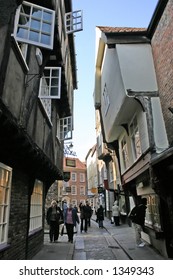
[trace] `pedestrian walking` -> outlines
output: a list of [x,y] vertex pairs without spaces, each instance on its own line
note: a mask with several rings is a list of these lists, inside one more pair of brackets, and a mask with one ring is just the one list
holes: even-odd
[[88,201],[86,201],[86,205],[84,209],[87,221],[87,224],[90,228],[91,224],[91,219],[93,211],[92,210],[91,206],[90,206]]
[[85,212],[84,214],[85,210],[84,206],[85,206],[82,202],[79,204],[80,214],[80,231],[82,234],[83,229],[86,233],[87,231],[87,220]]
[[70,205],[66,208],[64,217],[65,221],[66,228],[68,237],[68,242],[69,242],[73,243],[74,227],[76,227],[77,222],[79,225],[79,219],[77,214],[76,209],[75,210],[72,206],[72,204],[68,204]]
[[112,207],[112,214],[114,221],[115,226],[119,226],[120,224],[120,212],[118,204],[118,201],[115,201]]
[[132,209],[129,215],[128,216],[131,220],[133,224],[135,231],[136,241],[136,245],[139,247],[144,247],[145,245],[141,238],[141,233],[144,229],[145,217],[147,205],[147,200],[146,198],[142,198],[140,203]]
[[56,200],[52,200],[51,205],[48,209],[47,211],[46,218],[47,222],[49,226],[49,232],[50,242],[56,242],[58,241],[59,233],[59,223],[61,218],[63,221],[63,214],[61,209],[57,204]]
[[62,207],[63,211],[63,218],[65,216],[65,212],[67,208],[67,201],[65,200],[64,199]]
[[98,209],[96,215],[97,213],[97,219],[99,226],[99,228],[103,228],[104,213],[104,210],[102,205],[100,205],[100,207]]

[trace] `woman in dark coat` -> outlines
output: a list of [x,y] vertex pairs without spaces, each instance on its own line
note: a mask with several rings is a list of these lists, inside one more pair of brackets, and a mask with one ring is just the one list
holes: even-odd
[[47,222],[49,226],[49,232],[50,242],[55,241],[53,242],[57,242],[58,241],[59,233],[59,220],[62,219],[63,219],[63,214],[61,208],[58,206],[56,201],[54,199],[51,203],[51,205],[48,209],[46,217]]
[[99,228],[103,228],[104,213],[104,210],[102,205],[101,204],[97,211],[97,219],[99,226]]

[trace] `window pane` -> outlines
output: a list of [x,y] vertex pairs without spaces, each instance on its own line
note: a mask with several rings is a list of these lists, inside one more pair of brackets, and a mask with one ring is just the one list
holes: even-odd
[[39,41],[39,33],[38,32],[30,31],[29,38],[31,40],[36,42]]
[[58,88],[54,87],[52,87],[51,90],[51,96],[57,96],[58,90]]
[[51,40],[51,37],[48,35],[46,35],[42,34],[41,37],[41,43],[46,44],[50,44]]
[[22,28],[18,28],[17,33],[18,36],[25,39],[28,39],[29,33],[27,29]]
[[46,23],[43,23],[42,28],[45,33],[47,32],[48,33],[52,32],[51,31],[51,25]]
[[31,20],[31,28],[37,30],[39,30],[41,26],[41,22],[37,20]]
[[48,12],[45,11],[43,14],[43,20],[46,21],[51,22],[53,18],[52,14]]
[[42,11],[37,8],[33,8],[32,16],[36,18],[37,18],[41,19],[42,17]]

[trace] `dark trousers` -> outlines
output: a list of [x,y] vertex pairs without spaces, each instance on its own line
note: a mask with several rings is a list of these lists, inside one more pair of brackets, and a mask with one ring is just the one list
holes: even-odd
[[119,226],[120,225],[119,220],[119,216],[114,216],[114,222],[116,226]]
[[85,219],[81,218],[81,222],[80,229],[81,233],[84,229],[85,232],[87,232],[87,223],[88,223],[87,219]]
[[87,220],[89,228],[91,226],[91,222],[89,217]]
[[103,228],[103,220],[99,220],[98,222],[99,226],[99,228]]
[[54,241],[58,240],[59,234],[59,223],[55,221],[50,221],[50,225],[49,234],[50,240],[51,242]]
[[73,236],[74,232],[73,234],[74,225],[72,224],[67,224],[66,222],[66,228],[68,237],[68,241],[73,241]]

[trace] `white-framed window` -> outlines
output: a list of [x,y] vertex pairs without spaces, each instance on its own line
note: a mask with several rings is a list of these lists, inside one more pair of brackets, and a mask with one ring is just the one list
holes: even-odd
[[80,186],[80,194],[81,196],[85,195],[85,186]]
[[77,174],[73,172],[71,172],[71,180],[75,182],[76,182],[77,178]]
[[40,101],[48,118],[51,123],[51,110],[52,104],[51,99],[48,99],[40,98]]
[[9,220],[10,202],[11,186],[12,170],[11,168],[1,163],[0,164],[0,247],[1,245],[2,244],[6,244],[8,240],[8,226]]
[[110,105],[109,95],[106,83],[105,84],[103,92],[104,107],[104,111],[105,115],[107,114],[108,110],[108,109]]
[[60,119],[58,125],[57,131],[57,135],[59,134],[60,141],[61,140],[68,140],[72,139],[72,127],[73,129],[72,122],[72,116],[68,116],[70,117],[62,118]]
[[40,98],[49,99],[60,99],[61,95],[61,67],[45,67],[43,77],[40,78],[39,96]]
[[55,16],[55,11],[46,8],[41,6],[35,5],[35,4],[24,1],[19,7],[17,10],[16,15],[15,21],[14,36],[16,40],[22,42],[50,49],[53,49],[54,30]]
[[111,160],[109,163],[109,172],[110,182],[113,182],[116,178],[115,179],[114,168],[113,163]]
[[156,230],[160,231],[161,229],[160,215],[159,210],[159,199],[158,195],[155,194],[147,196],[147,206],[145,220],[146,224],[151,227],[155,229]]
[[85,173],[80,173],[80,182],[85,182]]
[[70,12],[65,14],[66,33],[68,34],[76,32],[83,30],[83,17],[82,13],[83,14],[81,10],[77,10],[77,11]]
[[59,67],[45,67],[43,76],[40,78],[39,95],[38,97],[51,124],[52,101],[52,99],[59,99],[61,94],[61,68]]
[[37,180],[36,179],[34,186],[33,192],[31,196],[30,209],[30,217],[29,232],[34,231],[32,230],[37,230],[41,228],[42,228],[43,212],[43,184],[41,181]]
[[132,151],[134,160],[138,159],[141,155],[142,153],[141,149],[141,145],[139,131],[137,120],[137,117],[135,116],[132,121],[129,127],[130,135],[131,139]]
[[72,185],[71,188],[71,195],[77,195],[77,187],[74,185]]
[[125,135],[121,141],[121,151],[122,155],[123,167],[125,171],[129,166],[129,159],[128,148],[127,143]]

